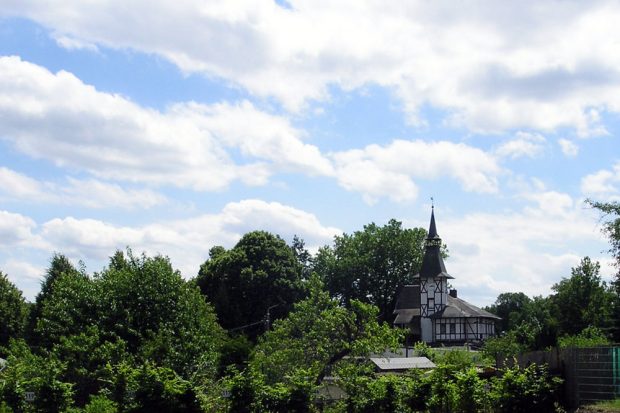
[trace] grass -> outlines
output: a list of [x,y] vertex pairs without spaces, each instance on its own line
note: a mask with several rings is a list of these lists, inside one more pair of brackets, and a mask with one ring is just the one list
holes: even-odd
[[586,409],[590,407],[593,411],[600,412],[620,412],[620,399],[614,399],[616,400],[602,401],[598,402],[592,405],[584,406]]

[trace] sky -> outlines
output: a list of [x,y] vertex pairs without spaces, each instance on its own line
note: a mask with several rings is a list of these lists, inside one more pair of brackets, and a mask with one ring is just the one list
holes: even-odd
[[544,296],[586,256],[600,261],[603,278],[610,279],[613,271],[599,216],[583,200],[620,201],[620,3],[602,1],[409,1],[405,2],[297,0],[162,1],[0,0],[0,268],[32,301],[54,253],[64,254],[77,264],[81,259],[89,273],[100,272],[117,249],[167,255],[186,278],[194,277],[215,244],[231,249],[245,232],[267,229],[289,242],[297,234],[312,252],[332,242],[335,235],[357,231],[372,222],[383,226],[393,217],[407,228],[428,226],[433,197],[438,231],[451,253],[445,264],[461,297],[479,306],[489,305],[504,291]]

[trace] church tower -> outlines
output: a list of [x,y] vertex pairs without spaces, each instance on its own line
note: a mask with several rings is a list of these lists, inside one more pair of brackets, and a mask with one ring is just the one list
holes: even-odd
[[431,217],[428,235],[425,241],[425,251],[420,272],[417,276],[420,288],[420,324],[422,335],[422,341],[429,342],[434,342],[432,323],[433,325],[432,316],[443,311],[448,303],[448,279],[454,279],[447,272],[441,254],[441,248],[442,242],[437,232],[434,215],[434,205],[432,208]]
[[394,313],[396,317],[393,324],[410,329],[409,333],[414,340],[420,340],[433,346],[442,345],[461,345],[465,343],[481,342],[486,339],[495,335],[495,324],[499,317],[475,306],[458,297],[456,290],[448,290],[448,280],[454,278],[447,273],[441,253],[442,241],[437,232],[433,205],[428,233],[425,241],[425,249],[420,272],[415,276],[413,285],[403,285],[397,298]]

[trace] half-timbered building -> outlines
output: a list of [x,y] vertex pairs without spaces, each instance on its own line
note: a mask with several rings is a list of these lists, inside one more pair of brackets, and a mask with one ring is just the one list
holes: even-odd
[[403,327],[408,327],[414,340],[419,340],[434,345],[446,344],[453,345],[480,341],[495,335],[495,321],[500,318],[457,297],[457,291],[453,289],[449,290],[447,281],[454,278],[446,270],[441,251],[442,241],[437,232],[436,227],[433,207],[428,235],[425,241],[425,252],[420,272],[416,275],[414,284],[403,286],[398,296],[394,312],[396,316],[394,324]]

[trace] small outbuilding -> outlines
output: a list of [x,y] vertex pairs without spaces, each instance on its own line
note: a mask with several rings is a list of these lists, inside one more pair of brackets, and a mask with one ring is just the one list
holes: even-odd
[[432,369],[436,367],[434,363],[426,357],[399,357],[395,358],[391,357],[371,357],[370,360],[374,363],[376,367],[375,371],[378,373],[401,373],[413,369],[421,369],[425,370]]

